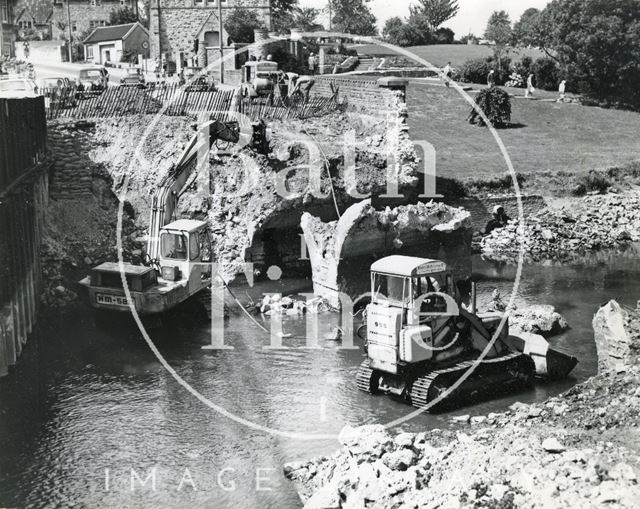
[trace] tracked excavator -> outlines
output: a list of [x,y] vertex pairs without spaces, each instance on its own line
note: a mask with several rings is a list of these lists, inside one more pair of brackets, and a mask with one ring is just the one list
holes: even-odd
[[[123,271],[136,311],[142,315],[152,315],[166,312],[211,285],[211,271],[209,263],[211,257],[211,244],[206,222],[192,219],[175,219],[178,201],[187,186],[190,177],[197,169],[197,155],[202,146],[199,142],[200,135],[196,134],[191,139],[178,160],[160,184],[153,198],[148,235],[147,248],[144,265],[123,264]],[[130,308],[123,288],[120,263],[106,262],[92,268],[90,275],[79,282],[86,288],[90,305],[98,310],[129,312]],[[219,140],[237,144],[242,136],[237,122],[224,123],[219,121],[210,121],[199,129],[209,133],[209,147]],[[253,125],[252,146],[261,142],[264,135],[263,124]]]
[[575,358],[541,347],[537,338],[516,338],[509,335],[507,320],[501,328],[502,312],[476,313],[474,285],[470,297],[461,293],[444,261],[395,255],[377,260],[371,267],[371,300],[366,313],[366,358],[359,367],[356,378],[358,389],[371,394],[387,394],[429,411],[438,411],[497,396],[532,384],[536,376],[549,375],[566,376],[577,363]]

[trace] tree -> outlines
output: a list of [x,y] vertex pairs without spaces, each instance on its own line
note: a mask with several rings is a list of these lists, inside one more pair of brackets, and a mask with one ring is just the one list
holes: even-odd
[[540,31],[542,30],[541,19],[541,11],[535,8],[528,8],[522,15],[519,21],[514,24],[512,35],[514,44],[525,47],[532,46],[538,46],[537,42],[540,38]]
[[373,36],[377,35],[376,20],[368,5],[371,0],[329,0],[332,14],[331,25],[333,30],[358,35]]
[[387,19],[383,31],[383,36],[384,40],[392,44],[403,47],[428,44],[432,40],[430,39],[431,33],[428,31],[422,31],[416,26],[415,19],[408,21],[404,21],[398,17]]
[[455,34],[451,29],[444,27],[440,27],[435,31],[434,36],[434,42],[437,44],[454,44]]
[[388,19],[386,21],[382,31],[382,36],[385,41],[395,45],[400,45],[399,43],[400,35],[403,30],[405,24],[401,17],[396,16]]
[[410,7],[410,13],[421,13],[427,20],[431,30],[435,30],[440,27],[443,23],[454,17],[458,12],[459,8],[457,0],[418,0],[420,4]]
[[599,100],[624,103],[640,109],[640,19],[640,0],[553,0],[542,13],[542,22],[546,30],[540,34],[537,44],[555,57],[565,69],[568,84],[576,86],[580,92]]
[[489,19],[485,33],[485,38],[494,42],[499,46],[505,46],[510,42],[512,30],[511,27],[511,22],[508,13],[503,10],[501,11],[494,11],[491,15]]
[[272,16],[271,21],[271,29],[279,33],[286,33],[294,25],[294,12],[298,4],[298,0],[271,0],[271,7]]
[[324,28],[317,21],[317,19],[320,14],[320,9],[306,7],[304,8],[297,8],[294,12],[292,23],[292,25],[304,31],[314,31]]
[[254,30],[258,28],[265,28],[263,21],[258,16],[254,10],[248,9],[234,8],[224,21],[224,26],[231,41],[241,43],[250,43],[254,42]]
[[138,20],[137,16],[133,9],[128,7],[121,7],[111,11],[109,17],[108,25],[116,25],[134,23]]

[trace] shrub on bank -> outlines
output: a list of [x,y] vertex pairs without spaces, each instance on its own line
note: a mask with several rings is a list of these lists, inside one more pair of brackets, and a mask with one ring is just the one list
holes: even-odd
[[[529,56],[524,56],[520,61],[513,63],[510,58],[504,57],[500,59],[491,56],[486,58],[467,60],[454,75],[454,79],[464,82],[482,84],[486,84],[489,71],[494,70],[496,85],[508,84],[508,86],[524,87],[528,76],[533,73],[535,77],[534,87],[555,92],[561,80],[561,71],[557,63],[551,58],[543,57],[533,61]],[[520,75],[522,82],[513,78]]]
[[531,67],[531,71],[535,77],[535,84],[537,88],[550,91],[555,91],[558,89],[558,85],[561,80],[560,77],[560,70],[556,62],[550,58],[544,57],[536,60]]
[[457,75],[453,78],[461,81],[471,83],[486,84],[488,74],[492,69],[495,73],[495,81],[497,85],[502,85],[509,80],[511,69],[511,59],[507,57],[503,57],[498,60],[491,56],[486,58],[468,60],[459,68]]
[[610,177],[602,172],[593,170],[588,173],[577,178],[576,185],[572,193],[577,196],[582,196],[590,192],[605,193],[614,184]]
[[[509,94],[505,91],[496,87],[492,87],[481,90],[477,95],[476,102],[478,106],[486,116],[493,126],[497,128],[503,127],[509,123],[511,119],[511,100]],[[480,126],[486,126],[484,119],[473,108],[467,120],[471,123]]]

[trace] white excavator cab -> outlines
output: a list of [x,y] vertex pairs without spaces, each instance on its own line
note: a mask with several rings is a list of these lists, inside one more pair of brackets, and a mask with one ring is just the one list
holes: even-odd
[[159,260],[161,278],[167,281],[179,281],[188,280],[189,294],[203,285],[203,276],[209,272],[206,262],[210,260],[210,246],[207,228],[207,223],[202,221],[182,219],[168,224],[160,229],[159,238]]
[[382,371],[397,373],[399,363],[414,363],[431,359],[438,345],[450,332],[445,326],[446,322],[458,313],[458,306],[455,299],[456,294],[451,273],[443,261],[405,256],[395,255],[380,259],[371,265],[371,285],[372,301],[367,310],[367,343],[371,366]]

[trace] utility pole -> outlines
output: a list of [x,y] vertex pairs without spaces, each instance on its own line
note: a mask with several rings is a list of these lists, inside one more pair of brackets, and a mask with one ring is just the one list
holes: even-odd
[[218,11],[219,23],[219,38],[220,58],[219,65],[220,79],[220,83],[224,83],[224,54],[223,47],[224,49],[223,40],[223,30],[222,7],[222,0],[217,0]]
[[329,27],[329,31],[332,31],[332,11],[331,4],[332,0],[328,0],[328,7],[329,21],[328,23]]
[[71,63],[73,62],[72,47],[72,29],[70,11],[70,0],[67,0],[67,12],[68,34],[69,39],[68,44],[68,54],[69,62]]

